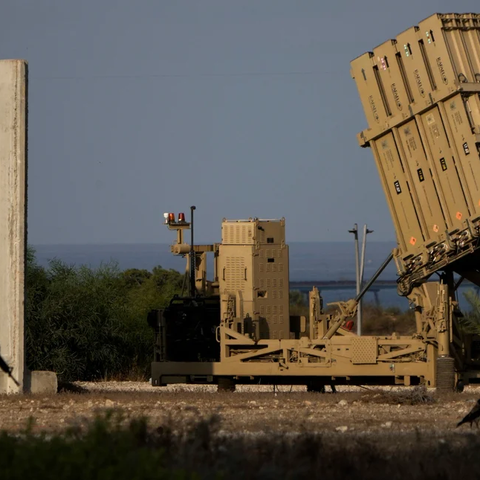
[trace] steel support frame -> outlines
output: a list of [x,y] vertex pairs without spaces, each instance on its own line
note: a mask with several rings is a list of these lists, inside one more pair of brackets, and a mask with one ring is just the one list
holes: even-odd
[[[261,340],[256,342],[226,327],[220,327],[222,351],[229,354],[219,362],[153,362],[152,367],[152,382],[157,385],[169,383],[169,377],[186,377],[195,376],[216,377],[236,377],[248,379],[248,384],[253,377],[305,377],[305,384],[309,377],[323,377],[327,380],[341,377],[350,379],[347,383],[355,383],[353,377],[391,377],[394,384],[397,377],[416,377],[429,386],[435,386],[435,356],[436,350],[433,345],[426,344],[423,340],[410,337],[360,337],[377,340],[374,363],[354,363],[352,352],[352,342],[356,335],[337,335],[330,339],[323,339],[312,341],[306,337],[295,340]],[[376,384],[373,378],[371,383]]]

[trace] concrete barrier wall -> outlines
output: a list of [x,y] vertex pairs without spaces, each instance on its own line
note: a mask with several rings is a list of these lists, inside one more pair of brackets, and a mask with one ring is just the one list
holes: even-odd
[[24,366],[24,288],[26,229],[26,163],[27,101],[27,63],[22,60],[0,60],[0,355],[13,369],[12,375],[21,383],[19,387],[5,374],[0,371],[0,393],[23,392]]

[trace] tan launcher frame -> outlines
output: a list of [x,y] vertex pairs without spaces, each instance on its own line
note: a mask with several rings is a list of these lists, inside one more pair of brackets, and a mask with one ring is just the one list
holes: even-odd
[[[216,334],[220,347],[220,362],[180,362],[156,361],[152,363],[152,385],[162,386],[173,383],[211,383],[220,385],[222,380],[231,386],[235,384],[263,383],[276,385],[293,384],[322,387],[330,384],[375,385],[423,385],[449,391],[463,384],[480,381],[480,363],[474,359],[472,351],[472,339],[461,334],[458,325],[458,305],[455,299],[455,286],[452,274],[443,276],[440,282],[429,282],[414,288],[408,298],[416,317],[416,333],[410,336],[400,336],[394,333],[389,336],[358,336],[344,327],[346,321],[356,315],[358,299],[328,305],[337,307],[333,313],[325,313],[322,308],[322,299],[316,286],[309,294],[309,316],[300,317],[300,339],[257,339],[251,334],[244,332],[242,320],[237,318],[220,319]],[[205,252],[213,250],[217,256],[218,245],[200,246],[195,249],[204,262],[197,263],[197,286],[205,286]],[[183,235],[178,231],[177,246],[172,246],[173,253],[183,245]],[[164,319],[160,318],[159,332],[165,331]],[[157,347],[161,348],[162,338],[161,333],[157,337]],[[216,288],[214,283],[205,287],[205,292]],[[184,246],[182,253],[186,254],[189,249]]]
[[255,383],[259,381],[272,384],[312,384],[413,385],[418,384],[451,390],[461,382],[468,383],[480,377],[478,364],[471,359],[470,342],[458,334],[457,322],[455,313],[457,306],[448,293],[448,285],[436,282],[430,282],[414,289],[409,298],[415,309],[417,332],[411,336],[358,336],[343,327],[347,319],[355,316],[357,304],[354,300],[336,303],[338,310],[333,314],[324,314],[321,309],[321,298],[315,286],[309,295],[309,318],[301,317],[302,333],[301,339],[289,340],[256,340],[234,329],[234,322],[222,321],[217,329],[217,336],[221,349],[220,362],[153,362],[152,367],[152,383],[157,386],[172,383],[218,383],[218,378],[228,378],[234,383]]

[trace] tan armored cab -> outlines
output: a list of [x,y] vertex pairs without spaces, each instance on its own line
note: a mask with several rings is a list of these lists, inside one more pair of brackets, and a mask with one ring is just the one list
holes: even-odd
[[358,135],[360,145],[372,149],[395,227],[399,249],[396,258],[401,281],[400,292],[407,295],[415,281],[423,278],[476,249],[480,223],[480,14],[435,14],[351,62],[351,73],[356,82],[369,127]]

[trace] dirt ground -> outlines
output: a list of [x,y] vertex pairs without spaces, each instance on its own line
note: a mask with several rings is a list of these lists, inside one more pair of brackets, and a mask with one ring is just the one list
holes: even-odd
[[337,387],[337,393],[307,393],[303,387],[262,387],[238,386],[236,392],[217,393],[215,387],[179,385],[160,388],[151,386],[145,382],[102,382],[73,384],[82,392],[51,395],[0,395],[0,430],[22,432],[31,416],[35,419],[34,431],[52,432],[60,430],[68,426],[87,422],[96,415],[110,409],[122,409],[127,418],[134,416],[147,416],[152,427],[160,426],[169,419],[191,421],[214,414],[220,415],[222,432],[227,435],[314,432],[331,433],[335,435],[370,434],[403,435],[426,431],[434,437],[480,433],[474,425],[473,431],[468,424],[455,429],[458,421],[469,411],[480,396],[480,387],[467,387],[463,393],[438,396],[434,391],[395,387],[362,388],[358,387]]

